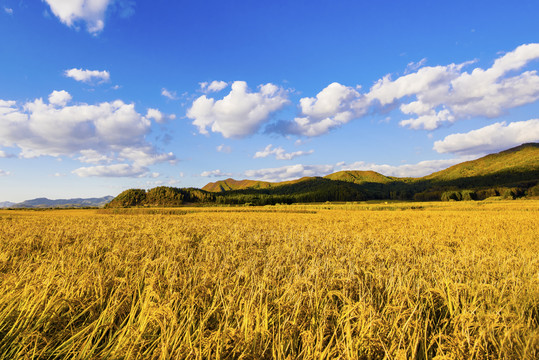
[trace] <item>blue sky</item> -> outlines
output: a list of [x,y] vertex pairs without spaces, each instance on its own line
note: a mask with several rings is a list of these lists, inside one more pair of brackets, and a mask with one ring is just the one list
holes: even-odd
[[0,191],[0,201],[20,201],[37,197],[61,198],[115,195],[128,188],[151,188],[156,186],[201,187],[209,182],[231,177],[276,181],[327,174],[344,169],[370,169],[392,176],[422,176],[465,160],[528,142],[539,142],[539,22],[539,1],[472,1],[302,1],[210,1],[46,0],[40,1],[0,0]]

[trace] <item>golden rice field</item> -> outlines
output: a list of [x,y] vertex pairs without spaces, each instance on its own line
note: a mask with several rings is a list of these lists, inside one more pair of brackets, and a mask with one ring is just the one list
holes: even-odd
[[539,358],[539,200],[499,202],[308,205],[243,208],[211,208],[25,211],[0,210],[0,359],[535,359]]

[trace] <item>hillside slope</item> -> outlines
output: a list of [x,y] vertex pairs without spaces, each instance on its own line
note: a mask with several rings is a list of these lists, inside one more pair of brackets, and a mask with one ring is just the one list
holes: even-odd
[[458,164],[424,177],[422,179],[437,180],[450,180],[473,177],[490,176],[495,174],[514,173],[536,174],[539,169],[539,143],[529,143],[497,153],[488,155],[478,159]]

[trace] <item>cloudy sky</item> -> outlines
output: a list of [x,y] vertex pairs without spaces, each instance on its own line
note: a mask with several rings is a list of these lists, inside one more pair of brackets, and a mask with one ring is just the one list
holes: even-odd
[[36,1],[0,0],[0,201],[20,201],[37,197],[61,198],[115,195],[128,188],[151,188],[156,186],[201,187],[209,182],[230,177],[276,181],[327,174],[344,169],[370,169],[392,176],[422,176],[460,162],[528,142],[539,142],[539,1],[515,1],[396,1],[320,0],[228,1],[50,0]]

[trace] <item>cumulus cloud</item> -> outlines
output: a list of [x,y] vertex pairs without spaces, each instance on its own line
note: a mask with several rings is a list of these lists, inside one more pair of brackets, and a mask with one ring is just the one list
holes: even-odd
[[48,99],[50,104],[60,106],[62,107],[72,100],[72,96],[66,91],[64,90],[60,90],[62,91],[54,91],[50,94]]
[[201,134],[208,134],[208,127],[214,132],[219,132],[226,138],[241,138],[253,134],[259,130],[262,124],[268,121],[272,113],[282,108],[289,103],[286,91],[279,87],[270,83],[258,86],[258,91],[253,92],[248,89],[246,82],[240,81],[236,81],[232,84],[230,93],[220,100],[209,98],[205,95],[201,96],[194,101],[187,112],[187,117],[193,120],[193,125],[197,126]]
[[356,89],[334,82],[317,94],[315,98],[309,97],[300,99],[300,115],[294,119],[293,123],[289,124],[289,128],[290,132],[307,136],[318,136],[328,132],[333,128],[338,127],[366,114],[369,108],[369,104],[365,96],[359,93]]
[[526,121],[514,122],[507,124],[504,122],[498,122],[482,128],[465,133],[452,134],[434,143],[434,150],[440,153],[451,153],[467,155],[472,154],[485,154],[503,150],[529,142],[539,142],[539,119],[532,119]]
[[134,166],[129,164],[114,164],[112,165],[104,165],[89,167],[82,167],[77,169],[71,172],[81,177],[141,177],[148,173],[148,168]]
[[221,170],[217,169],[218,170],[206,171],[203,172],[199,175],[202,177],[229,177],[233,175],[230,173],[222,172]]
[[492,118],[499,117],[509,109],[534,102],[539,100],[539,77],[536,70],[519,72],[524,67],[533,61],[539,59],[539,44],[526,44],[519,47],[495,60],[494,64],[488,69],[475,68],[470,73],[462,72],[462,68],[470,63],[455,65],[422,68],[416,73],[402,77],[394,81],[384,80],[377,83],[373,88],[369,96],[383,104],[387,104],[404,97],[415,96],[416,100],[408,103],[403,103],[400,108],[403,113],[416,116],[413,118],[401,121],[400,125],[416,129],[433,130],[445,123],[450,123],[456,120],[477,116]]
[[292,180],[308,176],[324,176],[334,171],[335,167],[334,165],[309,165],[295,164],[297,165],[292,165],[275,168],[271,168],[245,171],[245,176],[250,179],[274,182]]
[[167,90],[166,88],[162,88],[161,95],[171,100],[175,100],[177,99],[177,95],[176,92]]
[[539,101],[539,77],[536,70],[522,71],[533,61],[539,59],[539,43],[522,45],[495,60],[490,68],[484,69],[477,67],[468,72],[464,70],[474,64],[475,60],[462,63],[442,66],[425,66],[425,58],[416,63],[409,63],[404,75],[394,79],[389,74],[379,80],[366,92],[361,92],[359,87],[352,88],[338,83],[332,83],[314,97],[305,97],[300,100],[298,116],[292,121],[282,121],[268,125],[267,131],[285,134],[293,134],[307,136],[319,136],[354,119],[361,118],[369,114],[398,108],[402,114],[410,117],[399,122],[400,126],[416,129],[434,130],[459,120],[474,117],[497,118],[512,108]]
[[198,84],[200,85],[200,90],[205,93],[209,93],[216,92],[220,91],[224,89],[228,86],[228,83],[223,81],[213,81],[210,83],[206,82],[202,82]]
[[13,10],[12,8],[4,7],[4,10],[7,14],[11,15],[13,14]]
[[306,151],[299,151],[287,153],[285,151],[282,147],[273,148],[273,144],[270,144],[263,150],[255,153],[254,158],[264,158],[274,154],[277,160],[290,160],[296,157],[311,154],[315,151],[314,150]]
[[103,30],[105,24],[104,22],[106,10],[113,0],[74,0],[70,1],[60,0],[43,0],[49,5],[52,12],[61,22],[70,27],[76,27],[78,22],[84,22],[89,33],[96,34]]
[[[146,166],[165,161],[172,162],[176,159],[172,153],[164,154],[159,152],[144,139],[149,132],[151,125],[151,119],[138,113],[133,104],[127,104],[120,100],[92,105],[84,104],[66,105],[71,99],[71,95],[64,91],[55,91],[49,95],[49,103],[45,103],[41,98],[18,106],[15,101],[0,100],[0,146],[10,146],[20,148],[20,157],[27,158],[42,156],[66,156],[75,158],[82,162],[98,164],[116,161],[131,161],[138,172]],[[100,173],[108,169],[117,170],[124,167],[115,166],[111,168],[96,167],[93,173]],[[89,170],[81,170],[76,174],[86,174]]]
[[0,177],[7,176],[11,175],[10,174],[10,172],[9,171],[5,171],[1,169],[0,170]]
[[452,123],[456,119],[454,115],[447,109],[442,110],[437,112],[435,110],[431,110],[426,114],[410,119],[400,121],[399,125],[403,126],[407,126],[412,129],[418,130],[419,129],[430,130],[434,130],[440,127],[443,123],[448,122]]
[[65,76],[72,78],[77,81],[81,82],[90,83],[94,81],[102,82],[106,82],[110,80],[110,73],[107,71],[103,71],[82,69],[72,68],[64,72]]
[[146,118],[150,119],[154,119],[156,122],[160,123],[164,123],[165,121],[165,116],[159,110],[151,108],[150,107],[147,111]]

